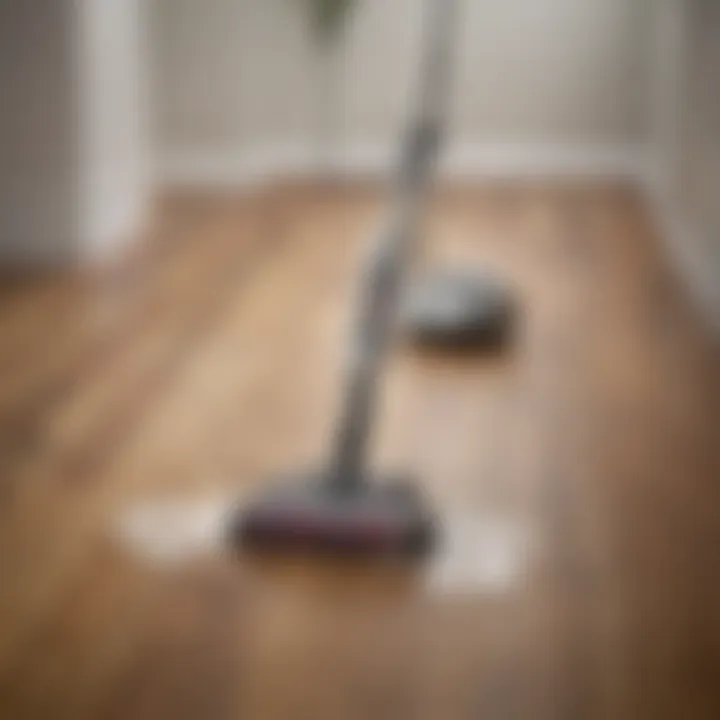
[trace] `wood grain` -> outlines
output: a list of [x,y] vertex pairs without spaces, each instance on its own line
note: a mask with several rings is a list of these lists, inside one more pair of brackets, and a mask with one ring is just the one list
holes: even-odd
[[717,341],[697,317],[664,259],[640,200],[629,188],[607,185],[533,184],[442,188],[428,216],[427,262],[483,266],[504,275],[516,288],[524,311],[513,351],[491,358],[421,356],[399,343],[390,365],[376,439],[376,464],[417,474],[449,523],[455,511],[511,520],[531,541],[522,574],[500,591],[435,592],[409,568],[297,563],[256,564],[221,554],[175,566],[156,566],[115,542],[107,528],[128,508],[156,497],[201,497],[214,492],[250,493],[278,471],[322,462],[335,411],[347,321],[363,246],[383,206],[377,188],[278,187],[250,196],[186,196],[166,199],[150,243],[129,261],[97,271],[6,282],[0,293],[0,579],[0,716],[8,719],[321,718],[713,719],[720,717],[720,582],[716,570],[720,541],[720,369]]

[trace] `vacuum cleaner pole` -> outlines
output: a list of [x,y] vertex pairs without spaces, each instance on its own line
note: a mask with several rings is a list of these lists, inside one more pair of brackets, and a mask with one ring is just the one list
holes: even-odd
[[419,103],[407,132],[395,185],[392,207],[387,223],[381,232],[363,277],[360,307],[349,365],[344,409],[334,450],[328,481],[333,489],[350,493],[360,491],[367,476],[365,466],[380,373],[393,330],[404,268],[418,229],[424,197],[440,147],[445,121],[444,115],[450,78],[457,0],[427,0],[427,11],[425,21],[425,49],[421,69]]
[[430,176],[441,146],[446,123],[446,117],[452,72],[455,29],[457,25],[458,0],[426,0],[424,54],[421,60],[419,89],[416,106],[406,133],[395,194],[401,198],[410,195],[421,195]]

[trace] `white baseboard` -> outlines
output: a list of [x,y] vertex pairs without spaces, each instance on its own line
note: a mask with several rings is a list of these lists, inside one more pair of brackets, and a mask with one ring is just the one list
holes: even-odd
[[645,177],[642,185],[650,213],[670,263],[676,268],[696,305],[714,331],[720,333],[720,284],[713,264],[707,261],[702,252],[703,244],[701,235],[680,209],[669,188],[656,171],[649,171]]
[[[620,179],[637,181],[643,173],[645,153],[638,144],[478,142],[455,142],[444,153],[440,174],[449,179],[492,179],[563,178]],[[311,177],[323,166],[314,150],[300,144],[258,146],[245,151],[231,152],[181,151],[169,153],[158,169],[159,182],[165,186],[243,186],[270,178]],[[328,165],[351,177],[384,177],[391,171],[398,157],[397,147],[371,142],[353,144],[329,158]]]
[[451,146],[446,154],[443,170],[450,177],[489,179],[563,178],[608,179],[637,181],[641,177],[644,164],[644,149],[637,144],[536,143],[513,143],[500,142],[488,144],[462,143]]

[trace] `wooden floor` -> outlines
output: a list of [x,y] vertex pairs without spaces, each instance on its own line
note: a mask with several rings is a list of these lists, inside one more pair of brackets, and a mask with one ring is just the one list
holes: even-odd
[[415,470],[447,519],[458,510],[523,530],[523,566],[500,587],[434,588],[408,568],[256,564],[219,554],[174,565],[157,565],[121,544],[109,529],[127,509],[154,498],[203,496],[236,488],[242,494],[261,485],[271,473],[320,461],[336,403],[345,324],[362,244],[383,205],[380,192],[362,188],[331,191],[294,187],[243,198],[173,197],[164,202],[152,243],[127,262],[93,274],[4,281],[0,296],[0,718],[21,719],[415,719],[718,720],[720,713],[720,353],[668,270],[639,199],[621,186],[538,186],[447,189],[437,199],[429,215],[428,260],[490,267],[516,284],[524,310],[516,347],[502,358],[420,357],[400,345],[392,362],[377,440],[377,465]]

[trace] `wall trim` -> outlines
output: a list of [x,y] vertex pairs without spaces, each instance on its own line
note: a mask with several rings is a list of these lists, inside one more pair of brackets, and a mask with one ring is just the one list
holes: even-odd
[[[644,173],[645,149],[640,143],[550,143],[496,142],[455,142],[445,152],[440,171],[443,176],[452,179],[518,179],[547,177],[554,178],[572,177],[577,178],[639,180]],[[162,186],[243,186],[270,178],[306,177],[316,175],[318,167],[323,167],[313,150],[301,144],[256,145],[252,150],[235,152],[183,150],[168,153],[157,169],[157,179]],[[351,177],[385,176],[392,169],[398,153],[396,146],[369,142],[352,144],[329,159],[326,167],[338,169]]]

